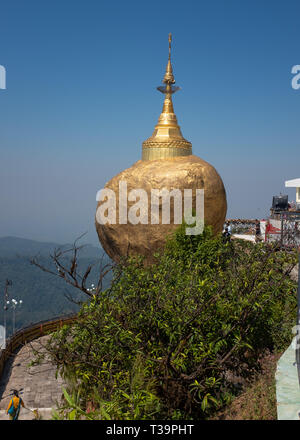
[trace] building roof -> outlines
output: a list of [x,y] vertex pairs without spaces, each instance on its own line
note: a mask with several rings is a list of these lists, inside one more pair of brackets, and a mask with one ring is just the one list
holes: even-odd
[[295,179],[286,181],[285,182],[285,187],[300,187],[300,178]]

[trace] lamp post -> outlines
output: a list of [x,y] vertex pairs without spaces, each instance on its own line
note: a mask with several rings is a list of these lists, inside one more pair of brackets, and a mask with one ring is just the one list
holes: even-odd
[[21,306],[23,302],[22,300],[16,301],[18,300],[12,299],[12,303],[13,317],[13,335],[15,332],[15,314],[16,308],[19,304]]
[[97,289],[94,284],[91,284],[91,287],[86,289],[91,293],[96,293],[97,291]]
[[[8,303],[9,305],[8,297],[9,299],[8,291],[8,287],[12,286],[12,281],[8,279],[7,278],[5,283],[4,298],[4,339],[6,339],[6,312],[8,309]],[[4,342],[4,347],[5,345],[5,340]]]

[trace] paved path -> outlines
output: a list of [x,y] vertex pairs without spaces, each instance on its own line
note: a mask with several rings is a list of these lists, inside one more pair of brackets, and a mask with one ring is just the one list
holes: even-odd
[[293,341],[281,357],[277,365],[276,378],[276,386],[277,408],[278,420],[300,420],[300,392],[298,378],[298,374],[295,355],[296,345],[296,337],[294,337]]
[[[55,378],[56,367],[46,358],[38,365],[29,367],[29,363],[34,357],[34,349],[46,353],[43,347],[49,336],[45,336],[23,346],[11,359],[7,360],[3,374],[0,381],[0,420],[9,419],[5,412],[11,397],[6,395],[11,394],[11,389],[18,389],[23,388],[23,392],[20,396],[24,399],[25,406],[31,409],[38,409],[40,414],[42,414],[43,419],[51,419],[52,408],[57,408],[57,403],[61,401],[62,393],[61,389],[63,382],[62,377]],[[22,420],[35,418],[34,414],[28,410],[22,408],[19,419]]]

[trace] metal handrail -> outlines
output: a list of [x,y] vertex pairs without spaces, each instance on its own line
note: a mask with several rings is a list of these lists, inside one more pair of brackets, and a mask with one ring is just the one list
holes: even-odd
[[49,332],[53,332],[63,325],[67,323],[71,323],[77,319],[77,314],[71,315],[66,315],[59,317],[53,318],[49,320],[40,321],[34,324],[25,327],[20,329],[11,336],[7,341],[6,348],[0,352],[0,377],[1,378],[5,364],[6,360],[10,357],[13,352],[23,344],[34,340],[48,333]]

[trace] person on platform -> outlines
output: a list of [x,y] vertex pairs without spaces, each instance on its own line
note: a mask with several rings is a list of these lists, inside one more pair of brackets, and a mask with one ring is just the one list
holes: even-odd
[[231,229],[232,229],[229,221],[225,222],[225,223],[223,227],[223,231],[222,231],[224,235],[226,228],[227,230],[227,231],[231,236]]
[[260,221],[257,219],[256,218],[255,225],[255,242],[258,242],[262,240],[261,234]]
[[267,243],[269,239],[269,235],[271,231],[271,224],[269,218],[266,223],[265,234],[265,240]]
[[231,235],[229,231],[228,232],[228,227],[226,226],[222,234],[224,242],[230,242],[231,240]]
[[12,400],[11,398],[8,406],[6,412],[9,416],[10,420],[18,420],[19,415],[21,406],[25,406],[23,401],[21,397],[19,397],[19,394],[17,390],[13,390],[13,395]]
[[228,228],[228,232],[231,236],[232,230],[232,229],[229,221],[227,221],[226,226]]

